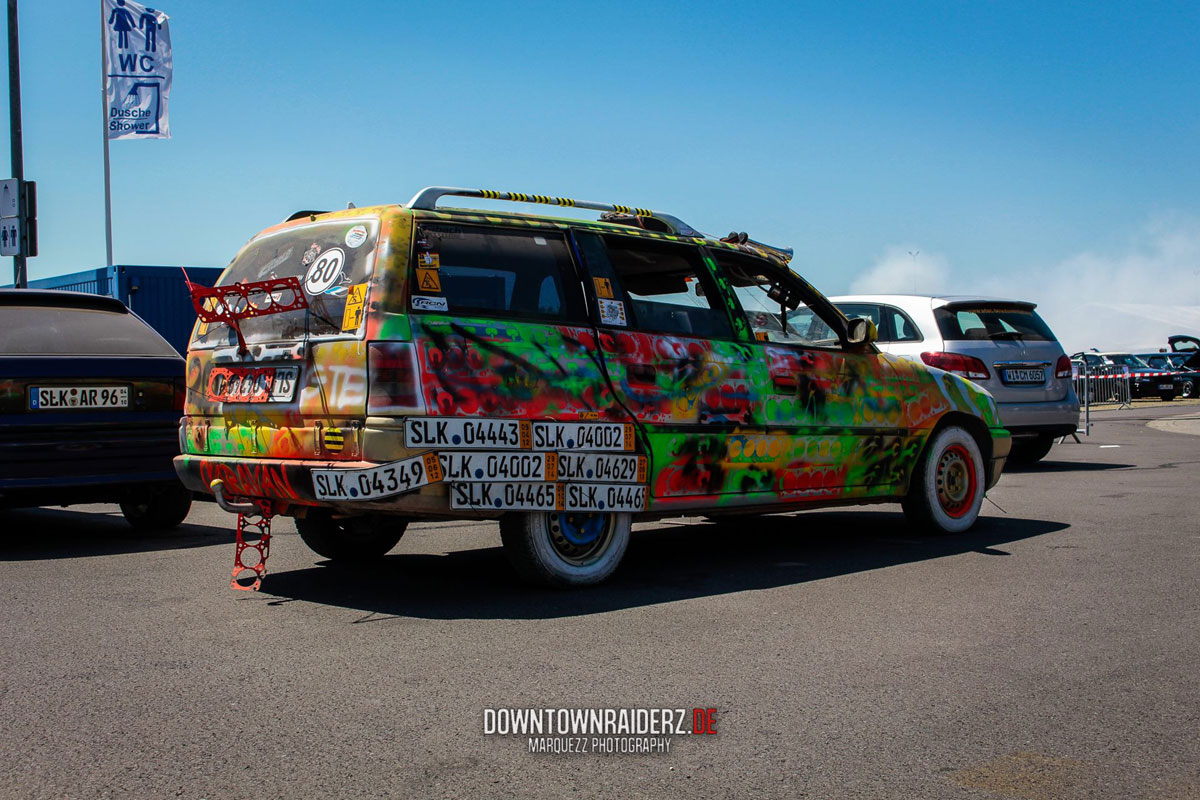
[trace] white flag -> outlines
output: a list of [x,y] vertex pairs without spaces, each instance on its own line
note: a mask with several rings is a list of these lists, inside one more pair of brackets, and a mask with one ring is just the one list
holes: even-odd
[[102,0],[105,25],[107,60],[107,135],[110,140],[132,138],[170,138],[167,105],[172,79],[172,57],[167,15],[162,11],[145,7],[131,0]]

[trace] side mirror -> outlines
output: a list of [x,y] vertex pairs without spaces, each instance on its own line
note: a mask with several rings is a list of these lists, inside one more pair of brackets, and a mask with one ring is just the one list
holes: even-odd
[[877,327],[871,320],[859,317],[850,320],[847,330],[847,340],[850,345],[862,345],[877,341],[878,335]]

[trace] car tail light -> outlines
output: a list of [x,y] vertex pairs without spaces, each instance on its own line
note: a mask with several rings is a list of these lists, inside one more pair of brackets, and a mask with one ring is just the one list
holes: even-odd
[[368,347],[369,380],[368,409],[373,412],[416,409],[418,405],[418,379],[413,346],[409,343],[371,342]]
[[969,379],[984,380],[989,378],[990,374],[984,362],[977,358],[960,354],[947,352],[925,352],[920,355],[923,362],[927,365],[953,373]]
[[1072,366],[1069,358],[1064,354],[1058,358],[1055,369],[1055,377],[1059,379],[1072,377]]

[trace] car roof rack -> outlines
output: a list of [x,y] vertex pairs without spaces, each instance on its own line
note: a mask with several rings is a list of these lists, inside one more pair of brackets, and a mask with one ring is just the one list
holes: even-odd
[[675,216],[642,208],[533,194],[480,189],[435,186],[424,188],[411,199],[407,206],[412,209],[437,210],[437,202],[441,197],[452,196],[570,207],[656,219],[665,224],[673,235],[693,237],[705,235]]

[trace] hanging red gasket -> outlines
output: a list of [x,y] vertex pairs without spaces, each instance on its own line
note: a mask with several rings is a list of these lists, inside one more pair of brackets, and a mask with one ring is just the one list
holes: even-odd
[[298,277],[291,276],[251,282],[242,282],[216,287],[208,287],[188,281],[187,285],[196,314],[201,321],[207,323],[226,323],[235,331],[239,344],[239,354],[248,351],[239,324],[239,320],[287,312],[305,308],[309,305]]

